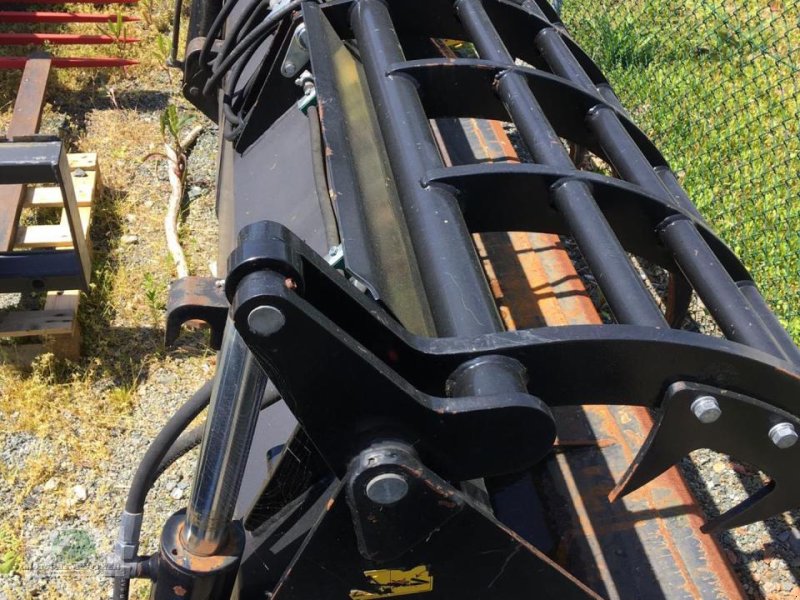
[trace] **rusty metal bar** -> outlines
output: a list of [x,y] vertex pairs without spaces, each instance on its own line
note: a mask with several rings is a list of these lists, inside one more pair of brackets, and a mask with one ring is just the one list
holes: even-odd
[[[45,54],[26,58],[25,68],[17,95],[11,120],[7,133],[9,138],[34,134],[38,132],[44,103],[44,96],[51,65],[51,57]],[[26,189],[24,184],[0,185],[0,251],[11,251],[15,243],[16,233]]]
[[0,45],[39,45],[46,43],[60,45],[90,45],[107,44],[130,43],[137,42],[138,38],[117,37],[106,35],[93,35],[73,34],[51,33],[0,33]]
[[[137,60],[115,58],[113,57],[92,57],[88,58],[80,57],[55,57],[51,59],[51,67],[56,68],[111,68],[133,66],[139,64]],[[7,70],[24,69],[27,63],[30,59],[21,55],[20,57],[0,57],[0,69]]]
[[89,13],[56,12],[40,11],[0,11],[0,23],[102,23],[115,22],[121,18],[122,22],[134,22],[142,20],[137,17],[111,14]]
[[[60,5],[64,4],[64,0],[0,0],[0,4],[33,5]],[[92,4],[96,5],[115,4],[134,4],[138,2],[138,0],[71,0],[71,4]]]

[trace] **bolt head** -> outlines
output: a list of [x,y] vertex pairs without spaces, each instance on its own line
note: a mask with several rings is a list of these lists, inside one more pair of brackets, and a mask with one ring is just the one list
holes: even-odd
[[285,316],[278,308],[270,306],[259,306],[252,310],[248,316],[248,327],[254,334],[262,336],[269,336],[278,332],[285,324]]
[[798,434],[793,424],[788,422],[783,422],[775,425],[769,430],[769,436],[774,445],[780,449],[787,449],[795,445],[798,440]]
[[395,473],[383,473],[372,478],[366,485],[366,494],[369,499],[378,504],[385,505],[393,504],[401,500],[407,495],[409,487],[407,481],[402,475]]
[[691,405],[691,410],[698,420],[705,424],[709,424],[718,420],[721,416],[722,412],[718,402],[713,396],[701,396],[694,400]]
[[285,61],[282,66],[282,72],[284,76],[290,76],[295,74],[297,69],[293,62],[289,61]]

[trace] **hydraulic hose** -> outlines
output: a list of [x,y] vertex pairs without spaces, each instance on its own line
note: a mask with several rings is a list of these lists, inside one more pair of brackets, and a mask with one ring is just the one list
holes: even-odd
[[[138,550],[138,541],[146,495],[165,470],[192,449],[201,443],[205,428],[205,421],[185,433],[186,428],[209,404],[214,381],[210,380],[203,385],[169,420],[150,445],[138,467],[129,491],[122,519],[119,544],[128,544],[126,560],[133,560]],[[130,577],[114,576],[112,596],[114,600],[127,600],[129,596]],[[264,410],[281,399],[277,390],[270,381],[263,397],[260,410]]]
[[248,51],[251,45],[261,43],[280,23],[286,17],[301,6],[301,0],[296,0],[270,13],[263,22],[254,28],[227,53],[224,47],[214,64],[212,75],[205,84],[203,94],[210,94],[232,66],[244,53]]
[[125,506],[125,511],[132,514],[137,514],[143,511],[146,495],[157,477],[158,466],[166,455],[175,441],[189,425],[207,406],[210,400],[213,383],[212,379],[203,385],[168,421],[153,441],[144,456],[138,467],[130,488]]
[[129,596],[130,579],[125,577],[115,577],[113,581],[113,589],[112,596],[113,600],[128,600]]
[[[121,521],[119,536],[115,546],[115,555],[120,563],[136,561],[144,506],[146,495],[156,479],[158,473],[157,468],[175,441],[189,425],[206,407],[210,401],[214,381],[210,380],[194,393],[192,397],[178,409],[168,421],[150,445],[138,467],[130,487]],[[130,576],[116,575],[113,584],[113,600],[127,600],[129,594]]]
[[[153,481],[158,480],[161,475],[173,464],[183,456],[201,443],[205,429],[206,424],[205,421],[189,431],[181,435],[170,447],[168,451],[159,464],[153,476]],[[282,399],[270,381],[264,395],[260,408],[262,411]]]
[[237,0],[229,0],[223,4],[222,8],[215,18],[205,36],[205,40],[199,56],[198,63],[203,69],[207,68],[212,47],[218,36],[226,20],[237,3]]

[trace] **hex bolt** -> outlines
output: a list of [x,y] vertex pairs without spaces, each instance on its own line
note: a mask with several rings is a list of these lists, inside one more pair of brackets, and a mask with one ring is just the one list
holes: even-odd
[[773,426],[769,431],[769,436],[774,445],[780,449],[787,449],[795,445],[798,440],[798,434],[793,424],[788,422],[782,422]]
[[705,396],[701,396],[694,400],[691,405],[691,410],[698,420],[705,424],[709,424],[718,420],[722,413],[721,409],[716,398],[707,395]]
[[278,308],[271,306],[259,306],[252,310],[248,316],[247,320],[249,329],[256,335],[269,336],[278,332],[284,325],[286,320],[284,315]]
[[296,68],[293,62],[289,61],[283,62],[282,71],[283,75],[288,77],[292,75],[296,72]]
[[372,478],[366,485],[366,494],[369,499],[378,504],[385,505],[396,503],[405,497],[408,492],[409,487],[407,481],[402,475],[395,473],[383,473]]

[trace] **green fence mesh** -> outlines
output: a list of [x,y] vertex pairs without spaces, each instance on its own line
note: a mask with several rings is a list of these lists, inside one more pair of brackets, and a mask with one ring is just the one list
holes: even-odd
[[800,126],[800,0],[564,0],[555,4],[572,36],[599,64],[637,124],[653,138],[708,221],[746,263],[769,303],[800,342]]

